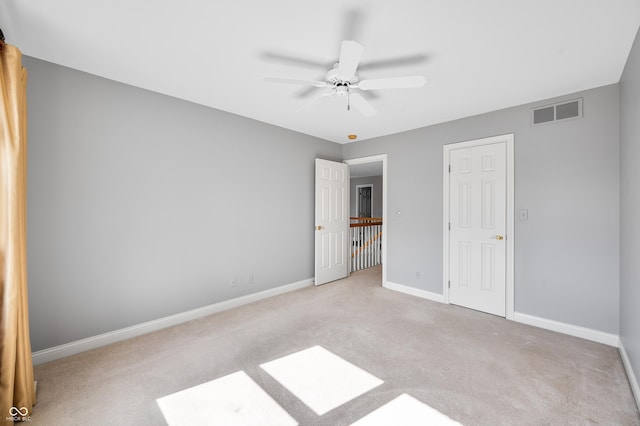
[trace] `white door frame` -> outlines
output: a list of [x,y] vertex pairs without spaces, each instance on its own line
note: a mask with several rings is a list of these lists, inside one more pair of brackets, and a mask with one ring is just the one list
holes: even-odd
[[368,187],[371,188],[371,197],[370,202],[371,212],[373,211],[372,207],[373,207],[372,203],[373,195],[373,184],[359,184],[361,185],[356,185],[355,190],[356,188],[356,213],[359,214],[360,210],[358,193],[360,188]]
[[387,154],[380,154],[371,156],[345,160],[343,162],[348,165],[362,164],[365,163],[378,162],[382,161],[383,168],[382,183],[382,219],[383,217],[382,226],[382,286],[386,288],[387,280],[386,268],[387,260],[387,222],[388,218],[387,211],[387,201],[388,197],[387,192]]
[[506,243],[506,319],[514,320],[514,242],[515,238],[514,231],[515,210],[514,205],[514,133],[450,144],[443,145],[443,254],[443,293],[445,303],[449,304],[449,230],[449,189],[450,179],[449,166],[450,150],[473,147],[502,142],[506,143],[506,233],[505,237]]

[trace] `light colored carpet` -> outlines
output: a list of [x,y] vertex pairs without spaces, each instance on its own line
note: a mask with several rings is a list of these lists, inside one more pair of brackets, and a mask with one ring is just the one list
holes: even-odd
[[[33,412],[31,425],[166,425],[156,399],[242,371],[301,425],[349,425],[405,394],[464,425],[549,425],[564,424],[640,425],[640,418],[616,348],[535,328],[471,310],[431,302],[380,287],[380,268],[373,268],[354,273],[348,279],[279,296],[184,324],[36,367],[35,374],[38,381],[38,403]],[[263,369],[261,365],[318,345],[385,382],[352,400],[322,415],[317,414]]]
[[314,347],[295,353],[261,365],[264,370],[316,413],[320,416],[362,395],[383,383],[383,381],[325,349],[319,346]]
[[159,406],[167,423],[174,426],[213,425],[238,426],[295,426],[299,424],[244,372],[240,371],[214,380],[161,398],[157,400]]
[[421,426],[425,425],[434,426],[460,426],[460,423],[456,422],[420,401],[406,394],[402,394],[388,403],[368,414],[350,426],[387,426],[391,425],[414,426]]

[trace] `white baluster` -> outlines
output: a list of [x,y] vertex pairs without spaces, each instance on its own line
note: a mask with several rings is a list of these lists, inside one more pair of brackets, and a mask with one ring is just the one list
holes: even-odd
[[363,234],[363,227],[359,227],[359,247],[358,266],[358,270],[361,270],[362,268],[362,254]]
[[369,249],[368,251],[369,241],[369,232],[370,226],[366,226],[364,232],[365,236],[364,237],[365,243],[365,247],[363,259],[364,264],[363,268],[365,269],[369,267],[368,260],[368,255]]
[[350,267],[350,271],[354,271],[353,257],[354,251],[354,246],[353,229],[355,228],[350,227],[349,231],[350,251],[350,261],[349,259]]

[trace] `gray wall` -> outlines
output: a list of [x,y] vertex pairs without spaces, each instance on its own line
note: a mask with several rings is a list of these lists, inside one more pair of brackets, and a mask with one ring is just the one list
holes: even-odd
[[[515,221],[515,308],[518,312],[616,334],[619,329],[619,99],[618,84],[534,103],[344,146],[344,159],[387,153],[388,250],[387,271],[389,281],[442,294],[442,184],[442,153],[444,144],[509,133],[515,133],[515,208],[529,210],[529,221]],[[530,126],[530,108],[576,97],[584,97],[584,118],[534,127]],[[416,279],[416,272],[421,272],[422,279]],[[394,214],[401,209],[402,215]]]
[[[262,123],[107,80],[31,58],[23,58],[29,73],[29,106],[28,238],[31,338],[35,351],[266,289],[313,277],[314,157],[341,160],[341,146]],[[229,283],[235,275],[240,283],[233,289]],[[255,284],[247,285],[249,272],[254,274]]]
[[[623,311],[620,323],[619,271],[620,221],[619,91],[615,85],[349,145],[339,145],[29,58],[23,59],[29,71],[29,163],[28,227],[31,333],[35,351],[303,279],[313,276],[313,220],[313,158],[318,157],[336,160],[388,153],[388,280],[441,294],[442,290],[442,144],[515,132],[516,170],[516,209],[529,209],[529,222],[516,222],[516,311],[616,334],[621,324],[625,346],[638,366],[638,318],[631,304],[638,300],[638,267],[634,263],[639,243],[623,239]],[[631,117],[637,115],[637,45],[622,84],[636,89],[623,89],[623,191],[637,177],[631,163],[638,155],[638,127]],[[584,119],[535,127],[529,126],[530,107],[580,96],[584,98]],[[630,218],[637,216],[640,203],[637,196],[623,199],[623,230],[636,237],[638,229]],[[246,283],[250,271],[256,276],[253,286]],[[231,288],[231,278],[238,277],[239,286]]]
[[[640,170],[639,165],[640,159],[640,36],[637,35],[620,82],[621,105],[621,240],[620,327],[620,337],[637,377],[640,372],[640,221]],[[635,381],[640,381],[638,376]]]
[[382,176],[373,176],[369,177],[355,178],[350,179],[350,216],[357,216],[356,205],[356,200],[357,196],[356,187],[358,185],[372,184],[372,217],[382,217],[382,192],[383,188],[382,183]]

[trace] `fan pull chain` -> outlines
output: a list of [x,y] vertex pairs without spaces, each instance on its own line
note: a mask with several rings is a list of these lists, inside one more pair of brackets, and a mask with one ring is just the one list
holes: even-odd
[[350,111],[350,92],[348,88],[347,89],[347,111]]

